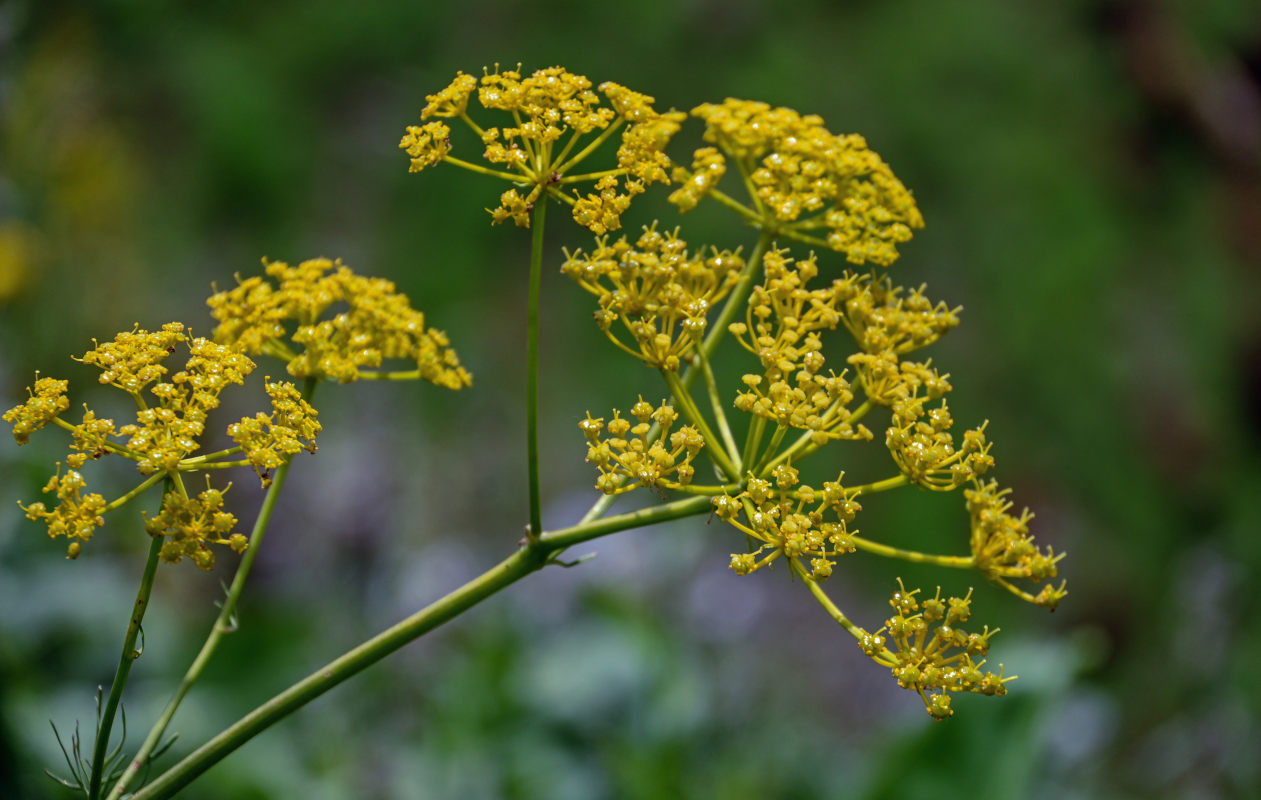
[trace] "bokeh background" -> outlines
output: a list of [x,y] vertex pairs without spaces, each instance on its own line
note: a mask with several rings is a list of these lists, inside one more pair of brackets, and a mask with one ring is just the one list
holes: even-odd
[[[204,296],[268,258],[341,257],[358,270],[391,278],[452,338],[477,385],[456,395],[430,386],[353,385],[323,392],[321,453],[296,465],[241,611],[241,630],[229,639],[177,718],[180,753],[329,658],[495,563],[513,548],[525,518],[521,355],[528,235],[487,221],[500,185],[445,167],[410,176],[396,142],[431,92],[488,64],[560,65],[656,95],[659,108],[746,96],[821,114],[834,131],[863,133],[916,195],[927,221],[893,273],[964,309],[964,324],[930,352],[957,385],[950,406],[961,423],[989,419],[1000,479],[1036,511],[1038,539],[1066,551],[1071,595],[1053,616],[978,584],[976,618],[1003,627],[991,655],[1020,676],[1005,699],[959,698],[955,719],[937,725],[781,571],[737,579],[726,567],[733,532],[699,520],[617,535],[573,552],[599,555],[576,569],[550,568],[391,658],[258,738],[181,796],[189,798],[944,798],[1252,798],[1258,790],[1261,497],[1261,10],[1246,0],[772,2],[717,0],[492,4],[321,0],[176,4],[149,0],[12,0],[0,5],[0,397],[17,404],[36,369],[72,380],[73,397],[109,407],[90,370],[67,360],[99,336],[178,319],[208,333]],[[23,448],[0,444],[0,797],[70,797],[40,772],[63,767],[49,725],[91,728],[95,686],[108,683],[145,548],[136,507],[118,514],[74,563],[16,508],[34,498],[65,443],[48,431]],[[591,300],[557,274],[562,249],[590,239],[558,214],[549,232],[543,306],[543,488],[547,526],[571,525],[595,497],[576,421],[663,391],[655,375],[615,354],[589,321]],[[126,703],[135,745],[205,634],[231,557],[211,576],[184,565],[162,570]],[[940,552],[965,547],[963,498],[906,491],[871,498],[861,523],[868,536]],[[854,555],[828,584],[854,619],[878,627],[895,575],[961,592],[976,579]],[[753,238],[713,208],[683,219],[689,241],[748,246]],[[832,455],[820,469],[883,478],[878,454]],[[657,189],[634,206],[626,227],[676,219]],[[228,498],[248,525],[258,505],[257,482],[242,474]],[[132,477],[100,467],[88,480],[117,495]],[[676,156],[698,139],[694,127],[677,141]],[[720,363],[733,386],[743,362]]]

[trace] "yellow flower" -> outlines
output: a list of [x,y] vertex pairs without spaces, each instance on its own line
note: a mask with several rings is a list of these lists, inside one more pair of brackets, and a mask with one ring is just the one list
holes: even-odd
[[315,438],[323,428],[316,418],[319,413],[303,399],[300,392],[290,382],[271,382],[269,377],[265,385],[273,404],[273,412],[269,414],[259,413],[253,418],[246,417],[228,427],[228,435],[243,449],[248,461],[253,465],[264,486],[270,483],[269,471],[278,468],[303,449],[314,454],[316,447]]
[[[516,187],[503,193],[499,207],[489,210],[495,224],[511,220],[520,227],[529,227],[532,208],[545,194],[572,207],[575,221],[599,235],[621,228],[621,217],[634,197],[652,183],[669,183],[672,164],[664,150],[687,116],[679,112],[656,112],[653,98],[612,82],[602,83],[595,92],[589,79],[559,67],[541,69],[526,77],[517,69],[496,69],[478,79],[460,72],[449,86],[429,96],[420,118],[441,117],[461,119],[481,141],[484,161],[508,171],[485,168],[451,156],[450,130],[443,123],[409,126],[399,146],[411,157],[410,171],[416,172],[445,160],[462,167],[513,182]],[[574,169],[620,128],[622,132],[615,169],[583,174]],[[475,92],[483,110],[511,114],[505,125],[481,126],[469,115],[469,102]],[[595,182],[595,192],[570,192],[572,184]]]
[[[764,103],[730,98],[719,104],[702,104],[691,112],[705,122],[704,140],[715,146],[696,151],[692,170],[676,169],[674,177],[684,185],[669,198],[684,212],[713,192],[726,167],[721,152],[736,162],[750,190],[754,207],[750,212],[762,225],[786,236],[820,244],[842,253],[854,264],[872,263],[888,267],[898,256],[897,245],[910,240],[913,230],[925,224],[911,194],[860,135],[833,135],[816,115],[802,115],[792,109],[771,107]],[[826,232],[821,240],[812,235],[817,229]]]
[[146,531],[153,537],[167,537],[160,550],[160,556],[166,563],[177,563],[186,556],[199,568],[207,571],[213,568],[216,558],[210,544],[226,545],[239,554],[249,545],[245,535],[232,532],[238,521],[233,514],[222,510],[224,490],[213,489],[207,482],[207,488],[195,497],[186,497],[174,490],[163,496],[160,513],[145,522]]
[[[709,256],[690,254],[676,232],[662,233],[649,226],[633,246],[624,237],[610,245],[606,239],[597,239],[597,246],[588,256],[580,250],[567,256],[561,271],[599,299],[596,322],[616,346],[655,367],[677,372],[681,361],[691,355],[705,336],[710,312],[735,286],[746,263],[737,252],[711,249]],[[623,343],[612,330],[618,321],[634,340],[635,348]]]
[[[373,377],[418,378],[455,390],[471,384],[471,375],[461,366],[444,333],[425,326],[424,314],[412,308],[407,297],[397,292],[391,281],[358,275],[339,261],[312,259],[293,267],[283,262],[265,262],[265,272],[275,283],[258,276],[240,280],[235,288],[214,294],[208,301],[212,315],[219,323],[214,334],[216,341],[239,345],[246,353],[274,355],[286,361],[289,374],[301,378],[326,378],[343,383]],[[415,363],[415,371],[384,374],[369,371],[389,359],[402,359]],[[331,314],[333,307],[344,304],[345,309]],[[300,352],[290,348],[290,342],[301,346]]]
[[964,597],[951,597],[942,601],[939,588],[933,598],[921,602],[917,600],[918,589],[908,592],[899,578],[899,588],[889,600],[896,614],[887,620],[884,627],[873,633],[859,630],[859,647],[873,660],[889,668],[900,687],[918,692],[931,716],[939,720],[954,715],[950,705],[950,693],[969,692],[998,697],[1006,693],[1006,682],[1015,679],[1003,676],[1001,666],[998,674],[982,671],[989,648],[989,640],[998,629],[992,631],[986,626],[981,633],[968,633],[959,626],[970,618],[971,591]]
[[[595,465],[601,473],[595,487],[606,494],[620,494],[638,487],[677,489],[690,484],[695,472],[692,462],[705,444],[702,437],[693,426],[684,426],[671,434],[671,428],[679,416],[674,408],[664,402],[655,408],[640,397],[630,412],[637,422],[633,425],[616,411],[606,427],[603,418],[592,418],[589,414],[579,425],[588,441],[587,461]],[[654,422],[660,432],[650,442],[649,433]]]
[[13,424],[12,432],[18,445],[22,445],[28,442],[31,433],[40,429],[69,408],[69,402],[65,395],[68,385],[68,381],[49,378],[37,378],[33,391],[28,387],[28,400],[23,404],[10,409],[3,414],[2,419]]
[[50,478],[42,491],[47,494],[54,494],[59,502],[50,512],[43,502],[35,502],[28,506],[20,506],[30,521],[45,521],[50,537],[65,536],[73,540],[68,549],[68,558],[77,558],[81,548],[80,542],[91,540],[96,528],[104,525],[103,514],[107,504],[103,496],[96,493],[84,494],[85,482],[79,471],[70,469],[62,476],[59,463],[57,473]]
[[1057,577],[1057,562],[1064,557],[1048,547],[1045,552],[1039,550],[1029,532],[1028,523],[1034,517],[1026,507],[1018,518],[1009,513],[1013,505],[1007,498],[1011,489],[999,490],[997,482],[976,483],[964,493],[971,520],[971,549],[978,568],[991,580],[1027,601],[1054,610],[1066,593],[1064,581],[1057,588],[1049,583],[1035,595],[1017,588],[1010,579],[1026,579],[1036,583]]

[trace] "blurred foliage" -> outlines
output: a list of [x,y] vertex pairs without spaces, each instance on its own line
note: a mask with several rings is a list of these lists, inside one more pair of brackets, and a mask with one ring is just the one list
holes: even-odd
[[[954,376],[956,419],[989,419],[1001,479],[1038,512],[1037,537],[1064,550],[1071,594],[1053,618],[978,586],[977,613],[1013,631],[995,639],[994,657],[1022,676],[1003,701],[965,698],[955,719],[935,725],[780,572],[739,580],[727,572],[730,532],[695,522],[601,540],[595,562],[539,576],[405,651],[265,734],[182,796],[209,797],[1251,797],[1258,791],[1258,573],[1261,537],[1261,15],[1244,0],[1071,0],[1067,2],[684,2],[393,3],[384,0],[177,4],[146,0],[13,0],[0,6],[0,395],[15,403],[36,368],[68,378],[95,405],[85,370],[64,359],[120,329],[180,319],[208,332],[203,297],[264,257],[293,260],[326,255],[396,281],[456,343],[478,382],[467,398],[415,388],[356,386],[327,394],[320,457],[298,463],[271,537],[303,542],[260,555],[241,625],[175,721],[184,745],[200,740],[336,653],[484,569],[512,548],[525,517],[521,343],[528,237],[487,224],[495,186],[448,169],[411,177],[395,144],[430,92],[487,63],[555,64],[656,95],[660,108],[745,96],[822,114],[834,130],[862,132],[913,190],[928,222],[894,270],[964,309],[964,324],[930,354]],[[0,797],[62,796],[34,767],[60,762],[46,721],[90,720],[93,689],[109,679],[145,542],[105,534],[74,564],[19,515],[14,501],[35,496],[56,449],[0,446]],[[589,319],[589,301],[553,272],[544,279],[543,443],[546,523],[570,524],[594,497],[577,419],[657,389],[654,375],[611,353]],[[219,575],[161,574],[127,706],[133,729],[152,719],[212,619]],[[936,550],[967,535],[961,499],[905,491],[871,499],[862,526],[890,544]],[[924,584],[967,579],[853,556],[832,579],[859,622],[877,621],[895,573]],[[683,221],[689,242],[712,241],[729,221],[703,209]],[[552,226],[549,251],[587,243],[574,226]],[[658,191],[626,227],[671,216]],[[246,521],[258,493],[242,485],[231,498]]]

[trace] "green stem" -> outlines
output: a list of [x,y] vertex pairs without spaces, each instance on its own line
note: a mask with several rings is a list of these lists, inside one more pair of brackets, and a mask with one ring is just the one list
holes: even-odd
[[489,168],[448,155],[442,160],[456,166],[477,173],[509,181],[518,184],[530,182],[530,178],[521,174],[515,174]]
[[691,498],[544,534],[493,568],[395,625],[349,651],[253,710],[131,796],[131,800],[161,800],[172,796],[199,775],[269,726],[400,648],[545,565],[550,555],[570,546],[622,530],[705,513],[712,507],[710,498]]
[[539,356],[538,329],[544,224],[547,201],[541,197],[535,206],[532,224],[533,231],[530,266],[527,323],[527,445],[529,508],[529,522],[528,537],[537,538],[542,533],[539,478],[538,435],[538,386]]
[[700,365],[706,384],[708,396],[721,434],[730,458],[735,464],[737,477],[742,473],[743,467],[740,450],[735,441],[718,392],[717,384],[708,360],[703,353],[699,354]]
[[[729,480],[738,480],[740,474],[732,462],[723,446],[695,405],[688,391],[682,384],[677,374],[662,368],[661,373],[687,420],[698,428],[707,446],[705,451],[724,473]],[[648,436],[653,436],[651,429]]]
[[[249,545],[242,558],[211,630],[197,655],[181,680],[176,690],[123,774],[112,788],[106,800],[115,800],[120,797],[137,773],[147,762],[150,755],[157,746],[185,696],[199,678],[224,635],[234,630],[233,618],[243,589],[266,532],[279,495],[286,480],[292,459],[279,467],[265,496],[250,536]],[[311,399],[316,381],[308,378],[304,387],[304,398]]]
[[104,766],[114,719],[131,666],[139,655],[135,646],[148,605],[157,568],[164,537],[155,535],[152,540],[126,632],[118,665],[100,720],[96,736],[88,795],[89,800],[99,798]]
[[971,568],[975,566],[975,559],[971,557],[930,554],[888,546],[857,536],[851,536],[852,541],[857,549],[887,557],[896,558],[917,563],[928,563],[944,567],[959,568]]
[[851,491],[855,491],[859,493],[871,493],[885,491],[903,486],[909,484],[909,479],[904,473],[890,478],[858,486],[848,487]]
[[102,514],[107,513],[119,507],[133,499],[151,487],[157,482],[165,477],[165,473],[156,473],[122,496],[111,502],[102,510]]
[[826,594],[818,583],[801,564],[797,558],[793,558],[791,562],[795,572],[801,578],[817,601],[833,619],[855,638],[860,640],[865,631],[847,618],[844,614]]

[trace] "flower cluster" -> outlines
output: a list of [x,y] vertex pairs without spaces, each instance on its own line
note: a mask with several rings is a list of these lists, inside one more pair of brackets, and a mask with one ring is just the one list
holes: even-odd
[[[531,208],[546,193],[571,206],[574,220],[598,235],[621,228],[620,219],[634,197],[652,183],[669,183],[672,163],[663,151],[687,116],[679,112],[656,112],[653,98],[612,82],[601,83],[598,94],[589,79],[559,67],[543,68],[524,78],[519,69],[496,70],[479,79],[460,72],[449,86],[429,96],[420,118],[459,118],[480,138],[485,161],[509,171],[484,168],[452,157],[451,128],[438,120],[407,128],[399,145],[410,157],[410,171],[417,172],[444,160],[518,184],[501,195],[499,206],[490,211],[494,224],[512,219],[516,225],[529,228]],[[617,153],[617,169],[598,173],[573,174],[574,167],[619,129],[623,130]],[[512,125],[481,128],[467,113],[474,92],[482,108],[512,114]],[[566,193],[565,185],[595,181],[594,191],[583,195]]]
[[745,576],[783,556],[792,559],[810,558],[810,573],[814,579],[823,580],[830,576],[835,565],[834,558],[855,551],[854,534],[848,527],[862,507],[856,500],[858,493],[842,486],[843,473],[836,481],[825,482],[821,490],[799,483],[799,471],[786,463],[773,469],[774,482],[750,476],[745,489],[736,496],[722,495],[714,499],[715,514],[747,535],[758,547],[750,552],[732,554],[730,568]]
[[70,468],[63,477],[58,464],[58,472],[50,478],[42,491],[47,494],[54,494],[59,503],[50,511],[44,502],[35,502],[27,506],[20,506],[29,520],[45,522],[50,537],[65,536],[73,540],[68,547],[67,556],[73,560],[81,553],[81,543],[90,540],[97,527],[103,526],[107,503],[102,495],[95,493],[84,494],[85,482],[79,471]]
[[258,413],[254,418],[246,417],[228,427],[228,434],[240,447],[266,487],[270,482],[269,471],[278,468],[303,449],[314,454],[316,448],[315,438],[322,428],[316,417],[318,413],[302,396],[293,385],[287,382],[272,382],[269,378],[264,386],[273,404],[272,414]]
[[[913,230],[925,224],[913,198],[884,161],[856,134],[836,135],[825,129],[822,118],[749,100],[729,99],[719,104],[701,104],[691,113],[705,122],[705,141],[713,145],[695,152],[692,171],[676,166],[673,177],[683,185],[670,198],[683,212],[693,207],[706,195],[717,191],[715,186],[725,170],[724,155],[734,160],[751,191],[756,210],[753,214],[784,235],[822,244],[845,254],[850,263],[888,266],[898,258],[897,245],[910,240]],[[825,238],[817,239],[812,231],[826,230]]]
[[941,491],[950,491],[973,481],[988,471],[995,463],[989,452],[991,446],[984,433],[985,425],[965,431],[962,445],[957,448],[951,430],[953,419],[944,400],[939,406],[928,410],[924,409],[925,397],[914,396],[893,405],[892,423],[886,434],[886,444],[901,472],[914,483],[926,488]]
[[[276,284],[259,275],[240,280],[235,288],[215,293],[208,301],[213,316],[219,323],[214,333],[216,341],[239,345],[246,353],[274,355],[286,361],[289,374],[302,378],[326,378],[343,383],[383,375],[366,370],[379,367],[385,359],[403,359],[416,363],[416,371],[388,376],[419,378],[455,390],[472,384],[444,332],[425,327],[424,314],[412,308],[407,297],[397,292],[389,280],[358,275],[339,261],[312,259],[293,267],[283,262],[265,262],[265,272]],[[302,346],[297,353],[289,342]]]
[[885,622],[885,626],[874,633],[860,632],[859,647],[873,660],[889,668],[900,686],[917,692],[924,701],[929,714],[938,720],[952,716],[950,693],[970,692],[999,697],[1006,693],[1005,683],[1013,678],[1003,677],[1001,665],[998,674],[982,671],[993,631],[986,626],[981,633],[969,633],[958,626],[971,616],[971,591],[964,597],[950,597],[943,602],[939,588],[933,598],[921,601],[915,597],[919,590],[907,591],[899,578],[899,590],[893,593],[890,603],[896,613]]
[[902,287],[895,286],[890,277],[847,271],[835,287],[843,311],[842,320],[855,339],[863,353],[876,354],[887,352],[899,355],[930,345],[959,324],[958,308],[951,309],[943,302],[934,303],[925,296],[923,286],[905,295]]
[[1045,552],[1039,550],[1029,532],[1028,523],[1033,517],[1027,508],[1017,517],[1009,514],[1012,504],[1007,498],[1011,489],[999,490],[995,480],[977,484],[964,492],[971,520],[971,548],[977,568],[990,579],[1025,600],[1053,610],[1067,593],[1063,582],[1057,587],[1048,582],[1036,595],[1022,590],[1010,583],[1010,579],[1026,579],[1035,583],[1057,577],[1057,562],[1063,558],[1063,554],[1055,554],[1049,546]]
[[[688,254],[687,244],[674,233],[662,233],[648,226],[633,247],[624,237],[612,244],[601,238],[589,256],[580,250],[567,256],[561,271],[597,297],[600,305],[594,316],[601,330],[621,349],[655,367],[673,371],[696,349],[706,333],[710,311],[734,288],[745,265],[738,252],[712,250],[708,256]],[[621,341],[612,329],[618,321],[635,341],[634,349]]]
[[[98,342],[78,360],[100,370],[99,382],[126,391],[138,405],[134,421],[118,427],[112,419],[101,418],[85,404],[81,421],[74,425],[58,417],[69,408],[67,381],[40,377],[26,402],[3,414],[19,444],[27,442],[32,432],[52,422],[70,432],[71,442],[64,475],[59,469],[43,489],[58,499],[51,511],[43,501],[23,507],[29,519],[46,523],[50,535],[70,537],[69,557],[76,557],[97,527],[104,525],[104,514],[147,489],[164,476],[176,484],[163,500],[163,514],[149,521],[151,534],[167,536],[161,555],[172,562],[187,554],[198,566],[208,569],[215,559],[207,544],[227,544],[239,550],[245,539],[227,535],[236,519],[220,511],[221,493],[209,488],[193,501],[184,496],[180,474],[187,471],[251,464],[265,468],[277,467],[300,449],[314,450],[314,436],[320,429],[314,412],[291,383],[267,383],[275,411],[232,426],[248,428],[254,434],[241,437],[237,448],[197,457],[210,412],[218,408],[222,391],[232,384],[241,385],[256,366],[237,343],[221,344],[199,337],[192,337],[181,323],[168,323],[155,332],[137,328],[119,333],[112,341]],[[135,462],[140,474],[150,477],[129,493],[109,504],[101,494],[89,493],[81,470],[88,459],[98,459],[113,453]],[[173,369],[166,363],[181,345],[188,353],[181,368]],[[249,461],[231,462],[222,459],[244,450]]]
[[42,428],[69,408],[69,401],[65,396],[68,386],[68,381],[49,378],[37,378],[33,391],[28,387],[29,398],[26,402],[7,411],[2,416],[3,420],[13,424],[13,435],[19,445],[27,444],[30,434]]
[[[178,322],[164,327],[163,334],[170,334],[178,325],[180,340],[187,344],[190,355],[183,369],[170,375],[169,379],[154,383],[149,393],[159,401],[156,405],[143,407],[137,412],[136,422],[117,429],[120,436],[129,437],[124,446],[128,454],[136,458],[141,474],[176,470],[182,460],[199,448],[208,413],[219,406],[219,394],[230,384],[242,384],[255,365],[238,347],[221,345],[202,338],[186,339]],[[112,421],[90,419],[86,416],[75,437],[85,444],[102,443]],[[111,347],[108,343],[85,355],[84,362],[100,364],[104,360],[100,352]],[[165,376],[167,369],[159,364],[142,366],[137,376],[151,370]],[[103,382],[117,368],[107,366],[101,377]],[[143,347],[134,333],[128,338],[138,347]],[[170,354],[167,350],[161,350],[162,357]]]
[[745,322],[731,324],[730,329],[744,347],[758,357],[763,374],[746,374],[741,379],[748,389],[736,395],[735,407],[780,425],[811,431],[813,444],[819,446],[831,439],[872,439],[872,432],[856,421],[859,415],[848,408],[854,396],[848,379],[829,370],[826,375],[822,373],[825,363],[818,331],[836,328],[841,318],[838,307],[841,302],[840,280],[827,287],[808,289],[807,284],[819,273],[815,256],[795,262],[783,248],[768,251],[763,258],[764,282],[754,288],[749,299]]
[[[633,425],[615,410],[612,419],[606,425],[603,418],[592,418],[589,413],[579,426],[588,442],[587,460],[601,471],[595,487],[608,495],[624,493],[638,487],[665,489],[677,489],[690,484],[696,468],[691,464],[705,443],[701,435],[693,426],[683,426],[671,434],[670,430],[678,416],[674,408],[664,402],[655,408],[641,397],[631,409],[631,415],[637,422]],[[654,422],[658,428],[658,435],[650,440],[649,434]]]
[[226,545],[236,553],[242,553],[248,547],[248,540],[243,534],[231,532],[237,525],[236,516],[223,510],[223,491],[208,486],[196,496],[186,496],[179,491],[169,491],[163,497],[160,513],[146,520],[145,529],[153,537],[167,537],[161,547],[160,556],[164,562],[176,563],[186,556],[199,568],[207,571],[213,568],[216,558],[210,544]]

